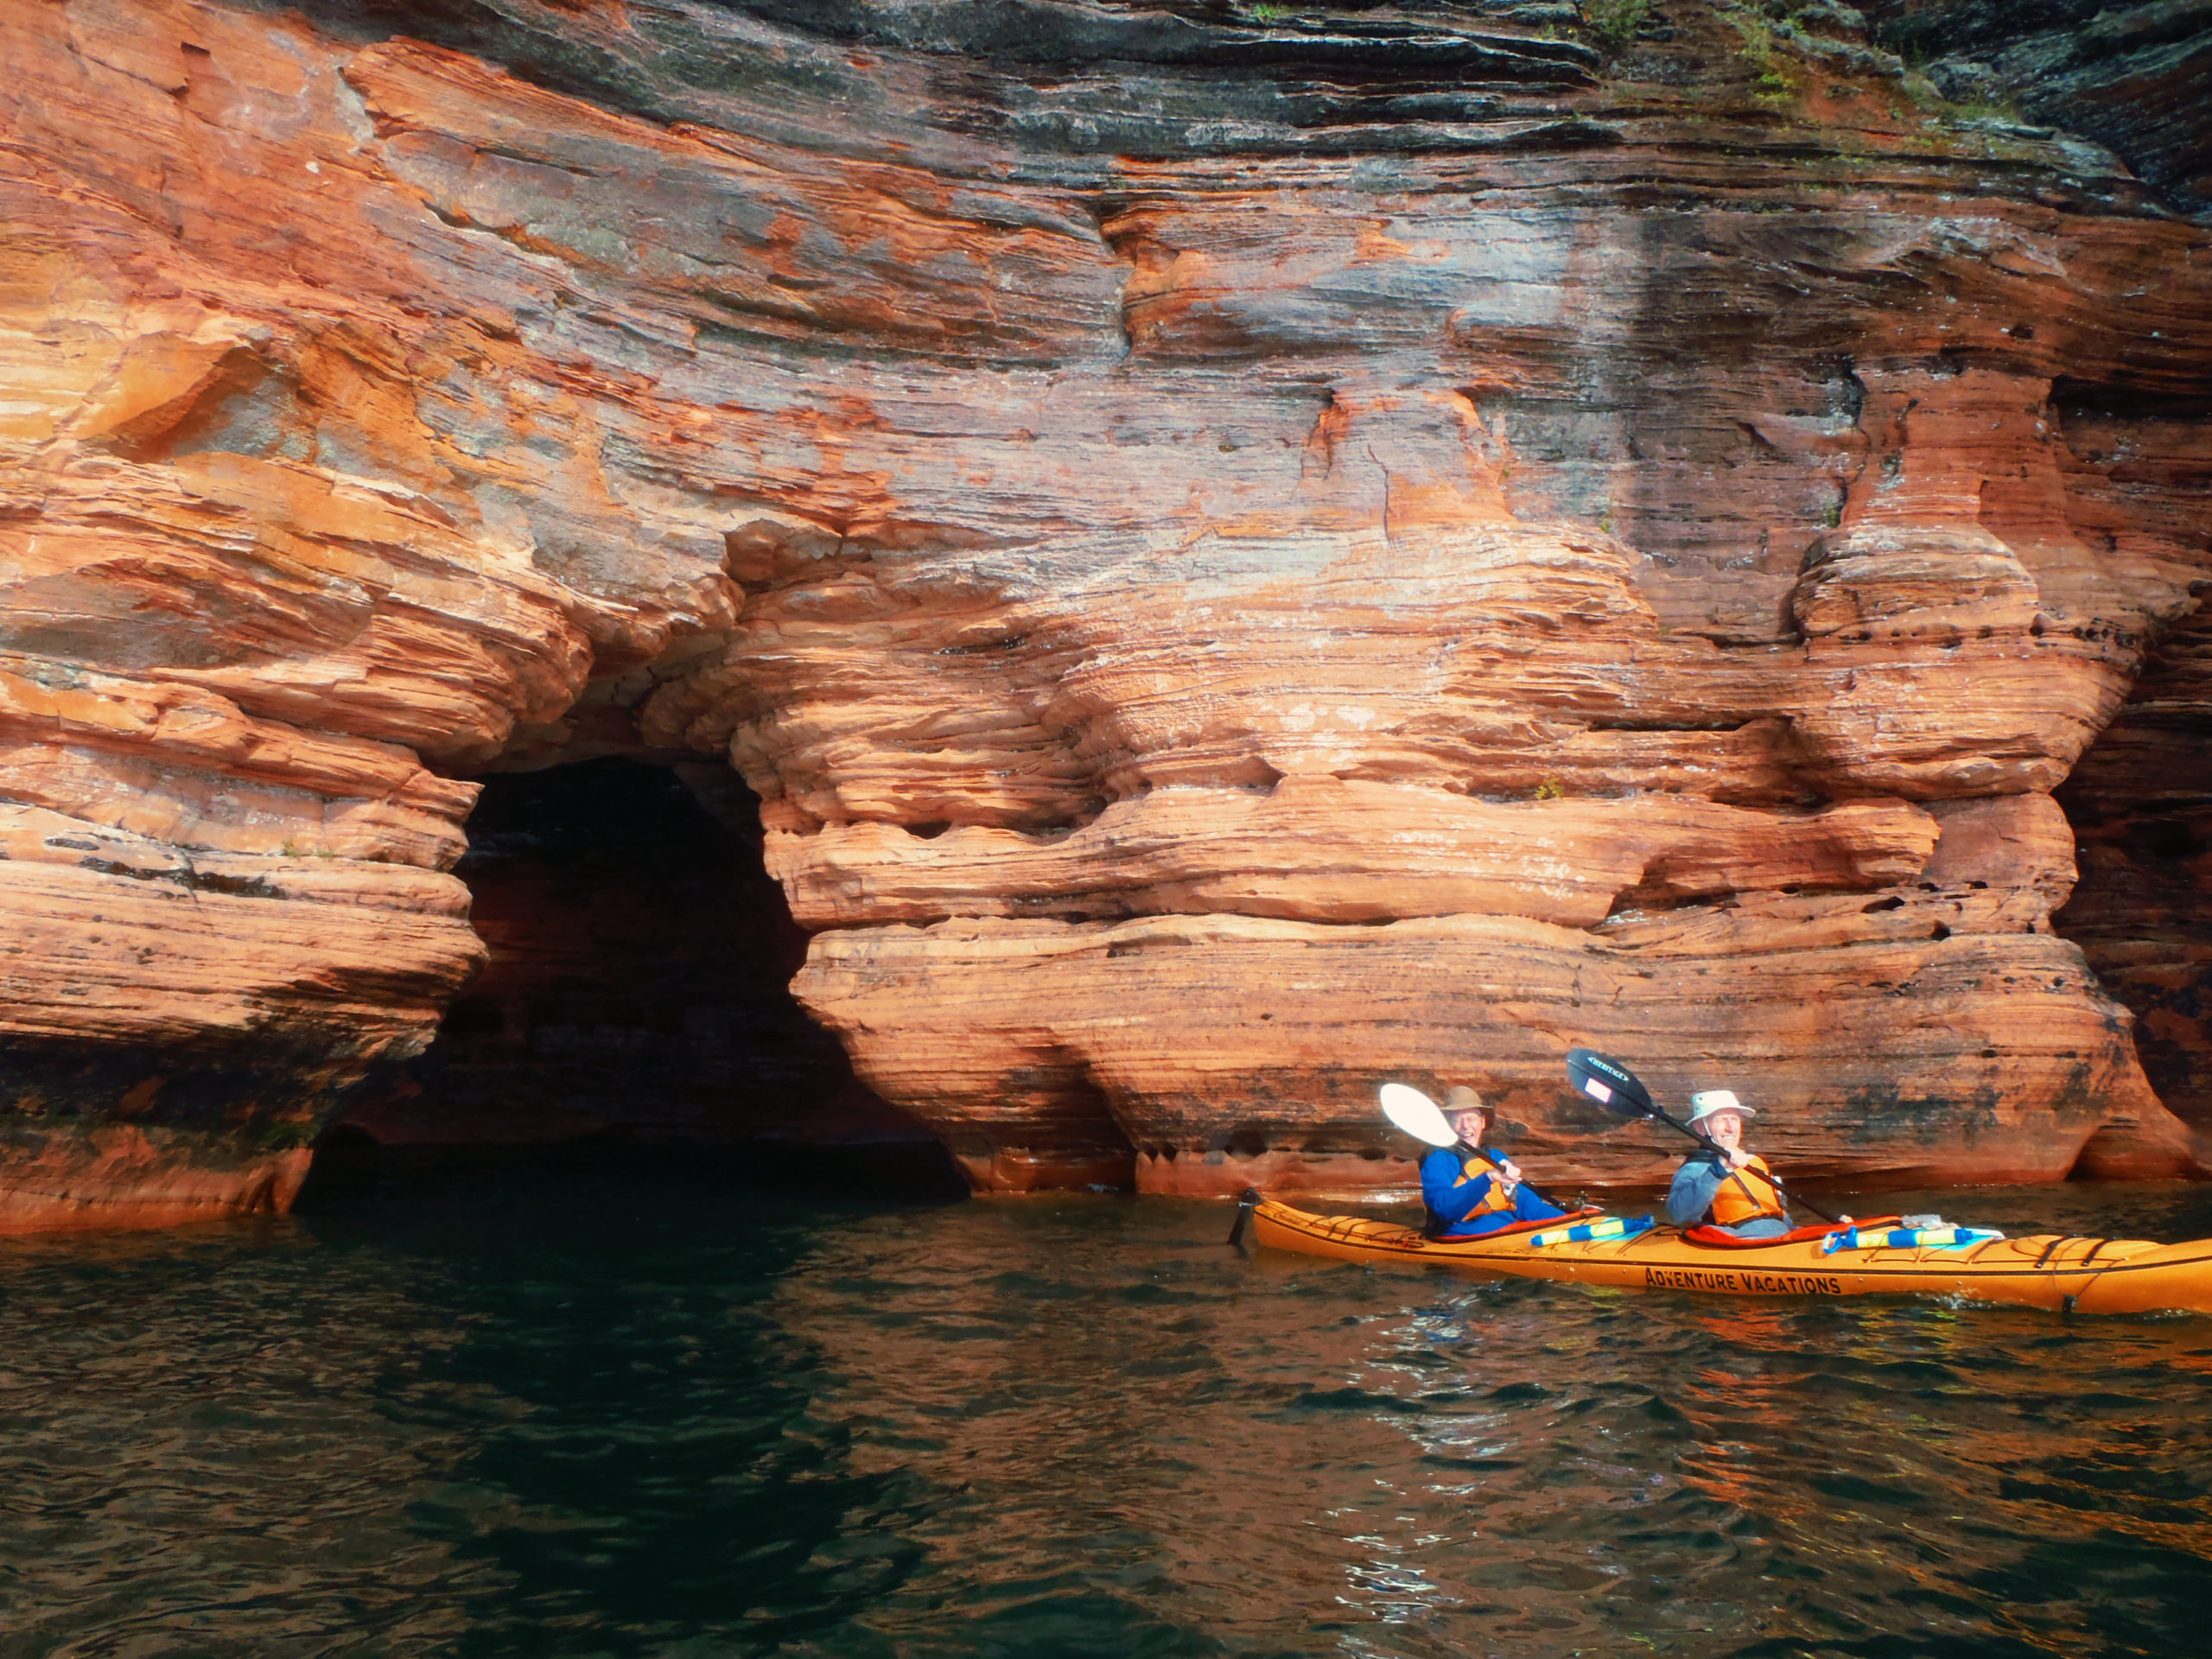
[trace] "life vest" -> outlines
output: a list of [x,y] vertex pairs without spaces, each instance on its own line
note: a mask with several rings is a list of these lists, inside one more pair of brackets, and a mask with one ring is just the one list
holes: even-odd
[[1455,1225],[1464,1225],[1479,1217],[1502,1211],[1512,1211],[1515,1207],[1513,1200],[1504,1191],[1503,1177],[1484,1160],[1471,1158],[1463,1161],[1462,1169],[1463,1179],[1472,1179],[1486,1173],[1492,1178],[1483,1199]]
[[1463,1182],[1489,1173],[1492,1178],[1482,1199],[1457,1221],[1447,1222],[1433,1209],[1427,1211],[1422,1236],[1439,1239],[1452,1230],[1463,1228],[1480,1217],[1502,1211],[1514,1211],[1514,1200],[1504,1193],[1503,1181],[1492,1166],[1480,1157],[1471,1157],[1461,1161],[1461,1179]]
[[1768,1169],[1763,1160],[1755,1154],[1741,1170],[1727,1173],[1715,1193],[1710,1208],[1713,1225],[1730,1226],[1763,1216],[1787,1219],[1787,1211],[1767,1179]]

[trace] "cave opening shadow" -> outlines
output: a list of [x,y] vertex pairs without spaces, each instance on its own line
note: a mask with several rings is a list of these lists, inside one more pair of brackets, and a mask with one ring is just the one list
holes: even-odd
[[923,1198],[957,1197],[967,1190],[940,1142],[858,1081],[837,1039],[814,1023],[788,990],[808,941],[765,866],[758,799],[732,769],[716,761],[664,766],[615,756],[532,772],[491,775],[467,824],[470,849],[455,869],[472,892],[472,922],[490,951],[486,969],[451,1005],[429,1049],[368,1079],[323,1142],[303,1202],[328,1202],[403,1174],[480,1173],[486,1165],[620,1165],[718,1179]]
[[2078,945],[2105,988],[2135,1014],[2134,1040],[2146,1077],[2163,1103],[2201,1136],[2212,1135],[2212,610],[2202,610],[2175,625],[2148,654],[2129,699],[2054,794],[2075,831],[2077,878],[2069,901],[2052,918],[2053,931]]

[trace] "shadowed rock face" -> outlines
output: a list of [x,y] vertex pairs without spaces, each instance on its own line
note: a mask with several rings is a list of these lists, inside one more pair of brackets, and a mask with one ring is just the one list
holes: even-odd
[[2141,176],[2184,212],[2212,209],[2212,102],[2203,96],[2212,75],[2212,4],[2206,0],[2148,0],[2148,3],[2110,5],[2104,0],[1876,0],[1863,9],[1883,41],[1919,60],[1939,91],[1999,123],[2017,115],[2063,127],[2113,148]]
[[807,1018],[787,989],[808,945],[760,861],[757,804],[728,766],[711,760],[659,767],[611,756],[578,765],[491,777],[468,821],[469,850],[454,870],[470,889],[472,925],[489,951],[485,969],[447,1012],[429,1051],[375,1077],[347,1108],[344,1122],[383,1144],[493,1143],[589,1139],[603,1143],[815,1147],[930,1149],[926,1132],[856,1084],[838,1041]]
[[[727,758],[760,798],[766,861],[813,942],[793,988],[874,1090],[938,1132],[981,1186],[1125,1183],[1176,1192],[1370,1188],[1406,1176],[1371,1108],[1377,1081],[1470,1082],[1504,1099],[1535,1175],[1633,1183],[1663,1173],[1658,1149],[1596,1135],[1557,1086],[1569,1044],[1616,1051],[1664,1091],[1724,1082],[1767,1108],[1770,1147],[1808,1173],[1916,1182],[2195,1168],[2136,1059],[2129,1019],[2050,922],[2143,766],[2200,766],[2202,690],[2183,667],[2208,554],[2200,392],[2212,359],[2212,232],[2173,213],[2107,150],[1945,106],[1845,10],[1661,5],[1610,38],[1551,5],[1273,10],[1105,4],[237,6],[2,0],[13,74],[0,92],[0,814],[9,1143],[0,1222],[149,1218],[287,1201],[311,1138],[358,1081],[418,1054],[484,956],[454,869],[478,776],[604,755]],[[2080,934],[2107,969],[2198,902],[2181,881],[2156,919],[2103,898]]]

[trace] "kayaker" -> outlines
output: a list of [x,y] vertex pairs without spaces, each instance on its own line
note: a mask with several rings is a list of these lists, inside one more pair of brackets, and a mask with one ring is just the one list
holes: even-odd
[[[1455,1148],[1435,1148],[1425,1156],[1421,1164],[1422,1192],[1429,1213],[1424,1233],[1431,1238],[1466,1238],[1484,1236],[1515,1223],[1557,1217],[1565,1212],[1528,1192],[1521,1184],[1521,1172],[1510,1160],[1494,1166],[1478,1155],[1469,1155]],[[1451,1128],[1469,1147],[1479,1146],[1494,1114],[1473,1089],[1462,1085],[1451,1090],[1444,1106]]]
[[1792,1230],[1787,1207],[1770,1180],[1764,1160],[1744,1150],[1740,1143],[1746,1119],[1757,1114],[1727,1090],[1713,1090],[1694,1094],[1688,1127],[1703,1134],[1719,1151],[1700,1149],[1688,1157],[1674,1178],[1667,1200],[1669,1218],[1681,1227],[1706,1224],[1740,1238],[1775,1237]]

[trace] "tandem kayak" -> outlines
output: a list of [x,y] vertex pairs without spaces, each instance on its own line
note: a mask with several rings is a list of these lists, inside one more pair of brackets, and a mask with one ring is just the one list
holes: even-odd
[[2212,1312],[2212,1239],[2170,1245],[2065,1235],[2011,1238],[1986,1236],[1966,1244],[1890,1244],[1888,1233],[1847,1234],[1851,1248],[1830,1248],[1829,1229],[1765,1243],[1700,1243],[1671,1226],[1627,1227],[1624,1236],[1562,1240],[1563,1230],[1605,1231],[1583,1217],[1471,1240],[1431,1240],[1408,1226],[1363,1217],[1315,1214],[1262,1198],[1250,1211],[1255,1239],[1265,1247],[1355,1262],[1444,1265],[1484,1273],[1624,1288],[1676,1290],[1735,1296],[1920,1294],[2097,1314],[2177,1311]]

